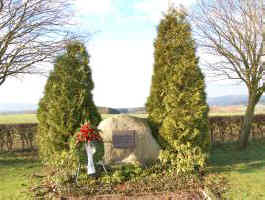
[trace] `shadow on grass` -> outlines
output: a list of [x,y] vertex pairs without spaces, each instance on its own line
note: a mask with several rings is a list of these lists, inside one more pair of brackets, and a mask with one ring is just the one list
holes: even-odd
[[250,142],[248,148],[245,150],[239,150],[237,144],[235,143],[225,144],[213,147],[211,153],[210,159],[209,160],[210,166],[210,170],[215,172],[219,172],[232,171],[230,170],[236,171],[240,173],[249,173],[256,170],[263,168],[265,169],[265,140],[262,140],[258,141],[254,141]]
[[10,167],[8,166],[17,167],[22,167],[29,166],[34,163],[39,162],[37,155],[37,152],[33,151],[26,151],[24,152],[14,152],[0,153],[0,166],[3,167]]

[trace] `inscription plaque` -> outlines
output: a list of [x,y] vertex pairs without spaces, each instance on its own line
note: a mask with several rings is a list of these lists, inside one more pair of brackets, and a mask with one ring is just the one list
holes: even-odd
[[113,131],[112,138],[112,140],[114,148],[120,148],[124,149],[129,148],[134,148],[136,147],[135,136],[135,131],[133,130],[127,130],[125,131]]

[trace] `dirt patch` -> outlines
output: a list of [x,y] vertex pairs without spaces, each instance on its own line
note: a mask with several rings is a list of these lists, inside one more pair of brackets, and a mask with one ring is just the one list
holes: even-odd
[[[204,199],[197,193],[157,193],[153,194],[139,194],[132,196],[114,195],[100,195],[92,197],[73,198],[65,198],[65,200],[199,200]],[[60,198],[63,200],[64,200],[64,198]]]

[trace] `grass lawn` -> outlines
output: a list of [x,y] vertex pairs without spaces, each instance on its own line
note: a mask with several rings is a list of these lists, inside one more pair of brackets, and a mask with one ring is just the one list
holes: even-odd
[[[213,149],[211,154],[210,161],[209,171],[225,176],[228,181],[228,190],[224,196],[226,199],[233,200],[265,200],[265,141],[261,141],[257,142],[252,142],[246,151],[238,151],[235,144],[224,145]],[[11,199],[28,199],[22,191],[27,189],[30,184],[30,176],[35,173],[39,173],[41,168],[41,163],[32,154],[28,153],[21,154],[15,153],[7,153],[5,154],[0,154],[0,200]]]
[[260,141],[258,142],[252,142],[249,146],[247,150],[243,151],[237,150],[236,145],[224,145],[220,147],[213,149],[210,160],[211,163],[210,170],[217,172],[221,174],[227,178],[229,185],[229,191],[225,195],[226,198],[230,200],[265,200],[265,141]]
[[24,200],[29,199],[25,192],[30,185],[30,178],[32,174],[40,171],[41,167],[41,162],[36,159],[36,155],[29,153],[2,153],[0,156],[0,200]]

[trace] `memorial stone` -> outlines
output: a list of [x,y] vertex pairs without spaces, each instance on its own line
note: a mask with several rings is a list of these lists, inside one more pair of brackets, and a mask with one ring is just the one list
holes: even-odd
[[98,128],[102,131],[101,135],[103,139],[105,151],[104,160],[105,164],[131,163],[134,164],[144,164],[148,162],[157,160],[160,152],[160,147],[152,135],[151,130],[148,124],[146,119],[125,115],[119,115],[104,120],[99,124]]

